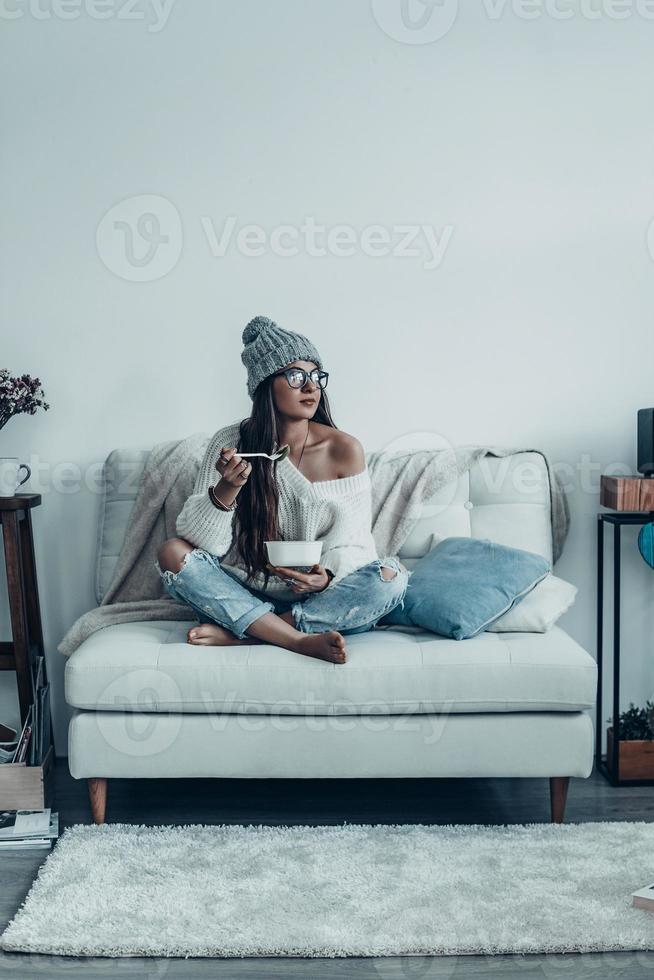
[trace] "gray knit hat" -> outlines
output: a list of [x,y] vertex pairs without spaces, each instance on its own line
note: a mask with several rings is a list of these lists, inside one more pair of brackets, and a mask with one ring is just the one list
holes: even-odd
[[241,358],[248,372],[247,386],[249,395],[253,399],[255,390],[262,380],[280,370],[294,360],[312,360],[320,370],[323,366],[318,351],[308,338],[301,334],[285,330],[268,317],[256,316],[245,327],[242,336],[244,347]]

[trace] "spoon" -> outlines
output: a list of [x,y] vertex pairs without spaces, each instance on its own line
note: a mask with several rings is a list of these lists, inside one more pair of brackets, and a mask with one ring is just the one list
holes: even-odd
[[243,458],[248,457],[264,457],[269,459],[272,461],[278,461],[282,460],[288,456],[290,451],[290,447],[288,444],[284,444],[275,453],[269,454],[260,452],[248,453],[238,453],[239,457]]

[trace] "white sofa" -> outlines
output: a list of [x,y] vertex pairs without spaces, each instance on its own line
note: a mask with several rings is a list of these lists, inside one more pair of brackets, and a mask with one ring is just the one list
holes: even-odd
[[[75,779],[88,779],[92,816],[96,823],[104,823],[108,779],[175,777],[301,778],[412,777],[547,777],[550,781],[552,820],[562,822],[569,776],[588,777],[593,765],[593,727],[588,711],[594,704],[597,677],[595,660],[558,626],[545,633],[485,632],[472,639],[457,642],[417,628],[385,627],[347,637],[348,661],[336,666],[274,646],[194,647],[184,641],[194,617],[183,622],[141,622],[108,627],[90,636],[66,662],[64,696],[73,709],[68,742],[70,772]],[[464,476],[429,501],[399,556],[410,569],[430,546],[432,533],[476,536],[552,556],[549,486],[544,460],[539,453],[521,453],[505,458],[485,457]],[[98,602],[110,581],[147,453],[116,450],[105,464],[106,486],[99,523],[96,586]]]

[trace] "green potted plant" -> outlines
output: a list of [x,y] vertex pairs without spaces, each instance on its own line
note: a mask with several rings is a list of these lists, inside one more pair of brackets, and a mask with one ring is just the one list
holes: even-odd
[[[628,709],[620,713],[618,721],[618,738],[620,742],[618,778],[627,780],[634,779],[654,779],[654,702],[647,700],[644,707],[637,707],[631,701]],[[612,769],[615,740],[614,729],[612,725],[607,731],[607,767]],[[611,716],[608,721],[613,722]]]

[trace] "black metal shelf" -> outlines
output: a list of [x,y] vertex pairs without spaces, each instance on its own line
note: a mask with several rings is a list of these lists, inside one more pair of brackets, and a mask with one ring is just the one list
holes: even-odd
[[[596,712],[596,741],[595,756],[596,768],[614,786],[654,785],[654,780],[619,780],[619,767],[620,743],[617,736],[620,707],[620,608],[621,586],[621,526],[626,525],[642,525],[654,522],[654,512],[624,512],[607,510],[598,512],[597,537],[597,660],[598,674]],[[603,729],[603,710],[602,705],[603,683],[604,555],[604,524],[613,524],[613,710],[614,750],[610,768],[601,753]]]

